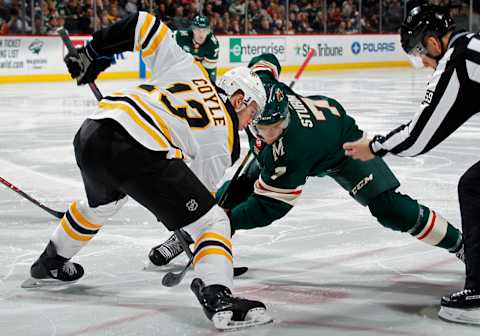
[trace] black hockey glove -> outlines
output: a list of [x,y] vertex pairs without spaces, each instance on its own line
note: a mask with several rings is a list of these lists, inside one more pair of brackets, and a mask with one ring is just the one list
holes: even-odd
[[77,79],[77,84],[82,85],[93,82],[97,78],[99,74],[111,65],[113,57],[99,55],[93,48],[89,42],[85,47],[77,48],[75,53],[70,52],[65,56],[64,60],[73,79]]

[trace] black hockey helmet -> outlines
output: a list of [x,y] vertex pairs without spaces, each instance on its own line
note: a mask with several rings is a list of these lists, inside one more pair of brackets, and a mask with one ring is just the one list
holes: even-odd
[[401,27],[401,41],[402,47],[406,53],[411,54],[412,52],[425,53],[425,49],[423,45],[424,38],[429,35],[433,35],[440,39],[442,37],[448,32],[455,29],[455,22],[448,13],[446,8],[429,4],[423,0],[411,0],[407,5],[408,13]]

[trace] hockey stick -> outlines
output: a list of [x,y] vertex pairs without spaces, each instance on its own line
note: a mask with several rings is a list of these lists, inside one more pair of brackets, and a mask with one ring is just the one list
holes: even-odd
[[27,194],[14,185],[7,181],[1,177],[0,178],[0,182],[23,197],[39,207],[54,216],[60,219],[64,216],[63,212],[56,211],[46,206],[32,197]]
[[[183,237],[182,233],[178,230],[175,230],[174,232],[178,239],[182,247],[186,253],[188,257],[189,261],[179,273],[169,272],[165,274],[162,280],[162,285],[169,287],[173,287],[177,285],[181,282],[188,271],[193,262],[193,254],[190,249],[188,244]],[[230,189],[232,182],[236,180],[247,163],[253,155],[251,150],[250,150],[240,164],[225,191],[222,195],[218,203],[219,206],[222,206]],[[234,276],[238,276],[246,272],[249,269],[246,267],[234,267]]]
[[[63,218],[65,213],[53,210],[43,204],[27,194],[14,185],[4,179],[0,176],[0,182],[23,197],[52,215],[60,219]],[[66,31],[63,27],[57,30],[57,31],[63,42],[69,51],[74,54],[77,52]],[[91,82],[93,83],[89,83],[90,88],[94,94],[98,101],[102,99],[102,95],[99,90],[95,83]]]
[[[189,248],[188,244],[185,240],[180,232],[175,231],[175,233],[187,255],[189,260],[185,267],[179,273],[169,272],[162,278],[162,284],[167,287],[172,287],[178,285],[182,281],[193,261],[193,255]],[[229,184],[219,200],[218,205],[222,207],[233,183],[238,177],[253,155],[252,149],[247,154],[234,174]],[[311,59],[314,55],[314,49],[310,49],[304,61],[296,73],[293,80],[290,82],[289,87],[292,88],[299,79]],[[234,276],[238,276],[246,272],[249,269],[246,267],[234,267]]]
[[304,61],[300,67],[297,71],[295,75],[293,80],[290,82],[289,87],[292,88],[299,79],[308,64],[313,56],[314,56],[315,51],[312,47],[312,49],[310,49]]
[[[57,30],[58,35],[60,36],[62,40],[68,51],[74,55],[77,55],[77,50],[74,46],[66,30],[62,27]],[[89,86],[98,101],[100,101],[103,97],[100,91],[94,82],[90,82],[92,83],[88,83]]]

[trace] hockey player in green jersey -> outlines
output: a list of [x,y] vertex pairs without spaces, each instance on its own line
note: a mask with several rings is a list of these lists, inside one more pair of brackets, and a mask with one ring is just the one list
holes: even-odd
[[[367,162],[356,161],[346,156],[342,147],[343,143],[363,137],[363,133],[356,124],[354,119],[347,115],[341,104],[334,99],[320,95],[305,97],[299,95],[278,80],[280,66],[275,57],[262,55],[249,64],[250,68],[257,73],[267,88],[268,99],[264,112],[250,125],[249,142],[256,159],[234,183],[223,205],[228,210],[233,230],[245,230],[268,226],[274,221],[283,217],[292,209],[302,192],[303,187],[308,177],[331,177],[360,204],[368,207],[371,213],[383,226],[396,231],[406,232],[428,244],[443,248],[463,259],[462,233],[437,213],[408,196],[395,191],[401,185],[382,158],[376,158]],[[157,255],[167,255],[164,250],[174,251],[177,245],[170,240],[156,248]],[[217,191],[217,200],[221,197],[229,182],[227,182]],[[172,259],[166,258],[164,264]]]
[[210,29],[209,25],[209,21],[207,17],[198,15],[192,21],[191,29],[183,30],[177,30],[175,33],[175,38],[179,46],[188,53],[192,54],[197,61],[201,62],[204,67],[207,71],[212,82],[216,81],[217,62],[219,53],[219,46],[218,41]]

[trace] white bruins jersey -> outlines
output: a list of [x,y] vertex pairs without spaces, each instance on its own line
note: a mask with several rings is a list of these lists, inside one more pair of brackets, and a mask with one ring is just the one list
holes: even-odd
[[226,169],[233,164],[232,155],[237,131],[234,128],[234,122],[228,112],[221,97],[209,80],[208,73],[191,55],[183,51],[176,43],[169,28],[157,18],[145,12],[139,12],[135,30],[134,51],[142,51],[142,58],[153,75],[151,81],[133,88],[122,90],[103,98],[99,104],[99,111],[88,118],[93,119],[111,118],[119,122],[134,139],[150,150],[166,152],[169,159],[185,159],[192,170],[210,191],[214,192]]

